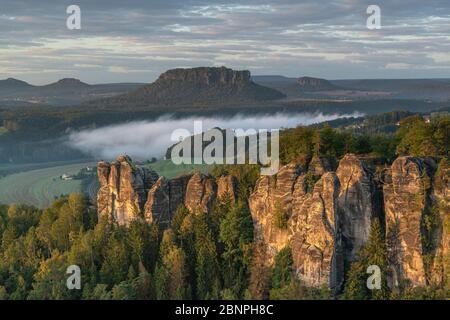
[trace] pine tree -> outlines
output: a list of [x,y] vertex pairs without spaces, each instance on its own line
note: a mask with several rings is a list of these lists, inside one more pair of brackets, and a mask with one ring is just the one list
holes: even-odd
[[249,272],[251,261],[251,251],[253,236],[253,222],[247,204],[240,202],[231,208],[222,221],[220,225],[220,239],[224,246],[224,251],[222,255],[223,261],[222,273],[224,281],[224,287],[231,290],[234,296],[240,298],[243,296],[245,289],[248,285]]
[[262,242],[256,242],[254,246],[250,271],[249,287],[246,293],[246,298],[254,300],[263,300],[268,299],[271,279],[271,268],[267,266],[265,246]]
[[186,281],[186,276],[185,255],[182,249],[177,246],[175,242],[175,237],[171,229],[169,229],[164,232],[162,243],[161,241],[160,255],[155,272],[155,277],[156,295],[157,299],[176,299],[178,300],[190,297],[190,288]]
[[195,241],[196,263],[195,272],[196,270],[196,299],[219,299],[220,279],[219,265],[216,248],[212,233],[207,221],[207,215],[203,213],[198,213],[196,218],[195,227]]
[[280,288],[285,285],[289,284],[292,279],[292,267],[293,261],[291,247],[285,247],[276,255],[272,278],[272,288]]
[[[378,218],[372,219],[372,223],[368,241],[365,246],[361,248],[359,256],[357,260],[351,264],[350,268],[347,274],[346,284],[344,290],[344,298],[347,299],[359,300],[370,299],[386,299],[389,294],[389,290],[387,286],[386,276],[387,272],[387,252],[384,233]],[[381,275],[381,289],[375,288],[371,290],[367,287],[367,280],[370,275],[367,272],[368,267],[373,265],[380,267]]]

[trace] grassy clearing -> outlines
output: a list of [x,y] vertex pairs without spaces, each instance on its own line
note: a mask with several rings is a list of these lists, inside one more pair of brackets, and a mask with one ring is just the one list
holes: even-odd
[[32,205],[41,208],[48,206],[55,198],[63,194],[67,194],[75,192],[82,192],[82,187],[81,180],[61,180],[59,177],[64,173],[72,175],[78,173],[81,168],[94,165],[94,163],[79,163],[74,164],[35,170],[13,174],[0,178],[0,203],[6,204],[17,203]]
[[212,171],[213,165],[195,165],[187,164],[177,165],[173,164],[171,160],[162,160],[151,164],[149,164],[143,166],[151,168],[154,170],[161,176],[165,176],[167,178],[171,179],[181,175],[186,174],[192,173],[198,171],[206,174]]
[[28,163],[20,164],[22,163],[17,164],[13,163],[0,163],[0,176],[5,176],[10,174],[35,170],[63,166],[87,162],[90,160],[78,159],[79,160],[61,161],[50,162],[34,163]]
[[[78,173],[81,168],[88,166],[95,166],[97,163],[87,162],[82,163],[65,163],[63,166],[62,163],[31,164],[21,165],[0,165],[0,171],[7,172],[23,171],[18,173],[13,173],[0,178],[0,203],[7,204],[18,203],[32,205],[41,208],[47,207],[57,197],[75,192],[85,192],[89,194],[91,198],[95,198],[96,193],[99,186],[97,179],[83,186],[82,180],[61,180],[60,176],[65,173],[71,175]],[[205,173],[209,173],[213,166],[205,165],[175,165],[169,160],[163,160],[155,163],[143,165],[146,167],[150,167],[161,175],[170,179],[181,175],[199,171]],[[47,166],[43,168],[40,166]]]

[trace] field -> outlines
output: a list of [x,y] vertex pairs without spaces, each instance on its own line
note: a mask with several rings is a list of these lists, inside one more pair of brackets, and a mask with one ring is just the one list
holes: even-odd
[[[94,162],[72,163],[46,163],[42,164],[10,165],[0,165],[0,171],[7,175],[0,178],[0,203],[5,204],[17,203],[31,205],[41,208],[45,208],[59,196],[77,192],[85,192],[89,195],[91,199],[94,199],[98,188],[98,182],[96,178],[83,185],[82,180],[63,180],[59,177],[64,174],[72,175],[76,174],[83,168],[89,166],[96,166]],[[175,165],[169,160],[163,160],[150,164],[145,164],[144,167],[150,167],[161,175],[170,178],[196,171],[207,173],[212,169],[212,166],[200,165]]]
[[161,160],[154,163],[145,165],[143,166],[148,167],[156,171],[160,176],[164,176],[167,178],[171,179],[181,175],[191,173],[197,171],[204,173],[208,173],[212,170],[213,166],[209,165],[195,165],[187,164],[177,165],[173,164],[171,160]]
[[[82,191],[82,180],[63,180],[59,177],[65,173],[71,175],[78,173],[81,168],[88,166],[94,166],[96,163],[78,163],[28,171],[24,172],[16,173],[0,178],[0,203],[7,204],[16,203],[32,205],[41,208],[48,206],[53,200],[63,194],[67,194]],[[95,192],[95,187],[91,186],[92,182],[88,187],[90,193]]]
[[21,163],[17,164],[11,163],[0,163],[0,177],[3,176],[10,175],[10,174],[23,172],[41,169],[71,165],[75,164],[86,163],[90,160],[77,159],[79,160],[61,161],[50,162],[34,163]]

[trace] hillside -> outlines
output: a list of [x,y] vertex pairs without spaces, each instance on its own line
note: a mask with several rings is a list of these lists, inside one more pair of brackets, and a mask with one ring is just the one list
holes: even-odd
[[427,100],[441,102],[450,100],[450,79],[366,79],[344,80],[328,80],[310,77],[303,77],[298,79],[275,75],[267,76],[253,76],[254,81],[259,84],[281,91],[290,98],[309,98],[324,99],[328,98],[345,99],[373,100],[382,99],[402,99]]
[[140,87],[143,84],[133,83],[120,83],[91,85],[74,78],[65,78],[50,84],[39,86],[33,86],[24,81],[9,78],[5,80],[0,80],[0,106],[5,107],[26,107],[36,105],[48,105],[61,107],[77,105],[85,101],[113,96],[125,93]]
[[296,87],[300,90],[306,92],[331,91],[329,90],[339,90],[340,88],[327,80],[318,78],[306,77],[300,77],[296,82]]
[[276,90],[256,84],[251,79],[249,71],[236,71],[223,67],[218,68],[214,67],[199,67],[201,68],[183,69],[176,69],[170,70],[162,74],[154,83],[144,86],[126,94],[117,97],[90,102],[93,105],[105,105],[112,106],[116,105],[127,106],[169,106],[192,105],[222,105],[231,103],[246,102],[254,102],[281,99],[285,96]]
[[17,90],[25,88],[31,88],[32,86],[26,82],[24,81],[12,78],[7,78],[9,79],[1,80],[0,81],[0,92],[3,92],[9,90]]
[[332,84],[340,86],[347,89],[367,91],[379,91],[390,92],[392,97],[401,98],[428,99],[434,101],[448,101],[450,98],[450,79],[364,79],[360,80],[339,80],[331,81]]

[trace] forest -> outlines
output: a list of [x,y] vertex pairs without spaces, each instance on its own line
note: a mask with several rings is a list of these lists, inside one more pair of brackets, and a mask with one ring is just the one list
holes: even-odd
[[[226,173],[238,177],[238,199],[234,204],[227,196],[216,200],[209,214],[189,212],[183,205],[178,208],[169,228],[162,231],[157,223],[148,224],[136,219],[126,228],[106,219],[98,220],[96,207],[84,194],[72,194],[58,199],[49,207],[43,210],[23,205],[0,205],[0,299],[20,300],[25,299],[87,299],[100,300],[119,299],[309,299],[444,299],[448,297],[448,288],[435,287],[411,288],[406,286],[393,293],[383,281],[382,290],[368,291],[361,271],[368,264],[377,264],[383,269],[386,263],[385,231],[380,221],[372,224],[368,243],[362,248],[358,259],[349,266],[343,291],[336,296],[326,287],[313,289],[306,287],[293,273],[291,248],[287,247],[278,253],[271,269],[256,257],[260,249],[254,239],[253,223],[247,201],[259,175],[259,168],[255,166],[226,166],[215,167],[211,175],[217,177]],[[281,136],[281,159],[284,164],[293,161],[305,163],[315,155],[327,158],[333,166],[348,152],[375,158],[381,164],[390,163],[399,155],[436,157],[441,168],[449,165],[450,117],[442,116],[427,122],[419,115],[403,118],[396,134],[359,134],[348,130],[334,129],[326,125],[322,127],[300,127],[284,131]],[[82,290],[69,290],[66,285],[66,270],[69,265],[77,265],[81,268]]]

